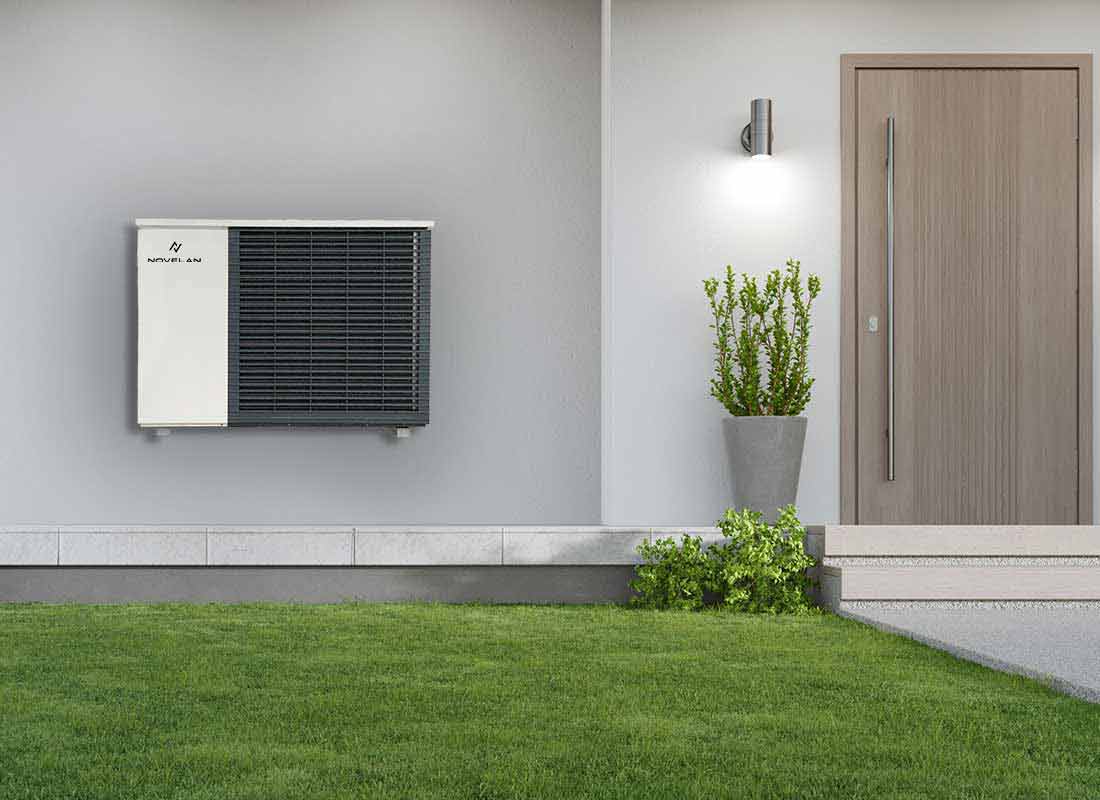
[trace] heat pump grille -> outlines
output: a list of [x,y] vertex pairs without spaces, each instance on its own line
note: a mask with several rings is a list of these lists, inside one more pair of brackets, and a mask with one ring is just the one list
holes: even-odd
[[229,230],[230,309],[229,424],[424,425],[428,420],[430,268],[430,231],[425,229],[239,228]]

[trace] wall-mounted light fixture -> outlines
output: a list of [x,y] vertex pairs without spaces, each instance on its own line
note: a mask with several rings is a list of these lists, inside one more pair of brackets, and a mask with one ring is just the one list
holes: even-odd
[[773,133],[772,128],[772,100],[768,98],[756,98],[751,101],[751,112],[750,123],[744,127],[741,133],[741,142],[744,149],[755,159],[766,159],[772,156]]

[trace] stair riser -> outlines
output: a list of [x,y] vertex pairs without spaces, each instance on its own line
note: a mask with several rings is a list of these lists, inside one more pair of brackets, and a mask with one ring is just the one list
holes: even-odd
[[835,601],[942,600],[1014,600],[1067,601],[1100,600],[1100,569],[1093,567],[956,567],[863,567],[825,568],[825,581],[831,585],[822,588],[826,599]]

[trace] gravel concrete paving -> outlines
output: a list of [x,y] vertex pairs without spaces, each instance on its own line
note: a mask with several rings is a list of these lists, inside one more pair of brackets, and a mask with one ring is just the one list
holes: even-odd
[[840,614],[891,632],[899,634],[995,669],[1022,674],[1039,680],[1062,692],[1100,704],[1100,602],[849,602],[841,603]]

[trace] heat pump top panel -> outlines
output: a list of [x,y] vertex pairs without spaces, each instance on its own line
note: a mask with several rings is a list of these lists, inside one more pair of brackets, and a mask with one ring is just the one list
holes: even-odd
[[428,421],[431,221],[397,220],[274,220],[138,219],[138,424],[147,427],[263,425],[426,425]]

